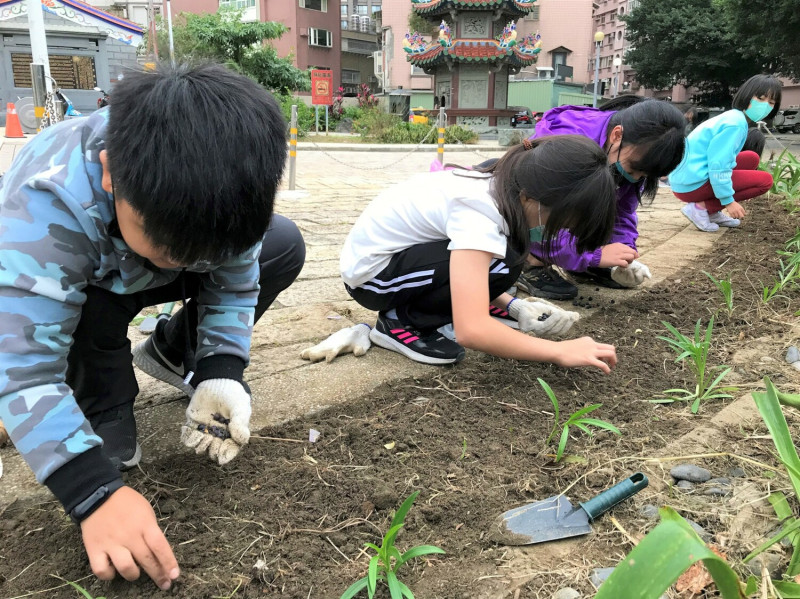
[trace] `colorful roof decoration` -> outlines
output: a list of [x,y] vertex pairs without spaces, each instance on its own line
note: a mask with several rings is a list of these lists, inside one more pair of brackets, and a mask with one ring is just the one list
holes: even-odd
[[[139,25],[106,12],[78,0],[40,0],[42,9],[78,25],[95,27],[112,38],[129,45],[137,45],[142,42],[143,28]],[[0,0],[0,21],[7,20],[27,14],[28,2],[37,2],[37,0]]]
[[526,15],[533,9],[536,0],[411,0],[413,11],[422,16],[439,16],[448,13],[452,10],[483,11],[495,11],[499,9],[510,16],[519,17]]
[[[431,66],[448,61],[465,62],[492,62],[507,61],[513,65],[521,67],[528,66],[536,62],[541,48],[534,47],[535,43],[541,43],[532,36],[526,36],[524,43],[517,43],[503,46],[497,39],[465,39],[451,40],[449,45],[439,44],[433,44],[421,52],[407,54],[407,58],[413,65],[422,67]],[[529,38],[534,38],[534,45],[530,44]]]

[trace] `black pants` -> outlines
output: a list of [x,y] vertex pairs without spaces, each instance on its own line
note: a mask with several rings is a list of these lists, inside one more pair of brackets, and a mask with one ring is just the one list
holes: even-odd
[[[450,252],[447,248],[449,240],[413,246],[394,255],[387,267],[371,280],[356,288],[345,286],[350,295],[362,306],[368,309],[383,312],[396,308],[399,321],[421,331],[432,330],[452,322],[452,310],[450,280]],[[524,264],[517,252],[507,245],[505,258],[492,260],[488,274],[489,294],[491,299],[498,297],[515,283],[521,272]]]
[[[120,295],[92,285],[86,288],[87,300],[83,306],[81,319],[73,336],[73,344],[68,355],[66,382],[70,386],[83,413],[88,417],[134,400],[139,390],[133,370],[130,342],[127,336],[129,322],[145,307],[182,299],[181,277],[167,285],[128,295]],[[290,286],[302,269],[305,258],[305,245],[299,230],[291,220],[275,214],[265,235],[259,260],[260,270],[260,291],[255,312],[255,323],[262,316],[280,292]],[[183,355],[185,322],[183,310],[188,310],[191,343],[196,345],[197,303],[190,298],[186,306],[170,318],[165,327],[165,341],[179,355]],[[197,295],[200,281],[198,273],[187,273],[183,277],[187,299]]]

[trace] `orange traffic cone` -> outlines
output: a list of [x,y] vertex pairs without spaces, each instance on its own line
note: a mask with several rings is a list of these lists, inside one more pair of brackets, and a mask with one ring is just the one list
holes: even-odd
[[5,131],[5,138],[24,138],[24,136],[18,114],[17,114],[15,106],[13,103],[7,103],[7,111]]

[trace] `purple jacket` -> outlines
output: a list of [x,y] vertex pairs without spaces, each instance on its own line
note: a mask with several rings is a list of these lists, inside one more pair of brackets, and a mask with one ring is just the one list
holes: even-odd
[[[546,112],[535,128],[535,132],[530,139],[551,135],[578,134],[592,139],[602,147],[606,141],[608,123],[614,112],[581,106],[559,106]],[[639,203],[637,188],[640,184],[624,183],[617,188],[617,215],[613,233],[609,243],[622,243],[635,250],[638,236],[636,211]],[[581,254],[576,251],[574,237],[566,231],[561,231],[553,243],[552,251],[547,261],[567,270],[576,271],[584,271],[589,267],[597,267],[601,257],[601,248]],[[541,243],[532,243],[530,247],[531,253],[538,257],[544,257]]]

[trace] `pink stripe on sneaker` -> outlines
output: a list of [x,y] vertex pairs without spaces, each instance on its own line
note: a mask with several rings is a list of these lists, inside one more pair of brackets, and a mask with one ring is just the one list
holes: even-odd
[[419,337],[418,336],[414,336],[402,341],[406,344],[408,344],[419,339]]
[[392,329],[389,331],[393,334],[395,334],[400,333],[405,331],[405,329],[399,328],[397,329]]
[[406,331],[396,336],[401,340],[412,335],[412,333]]

